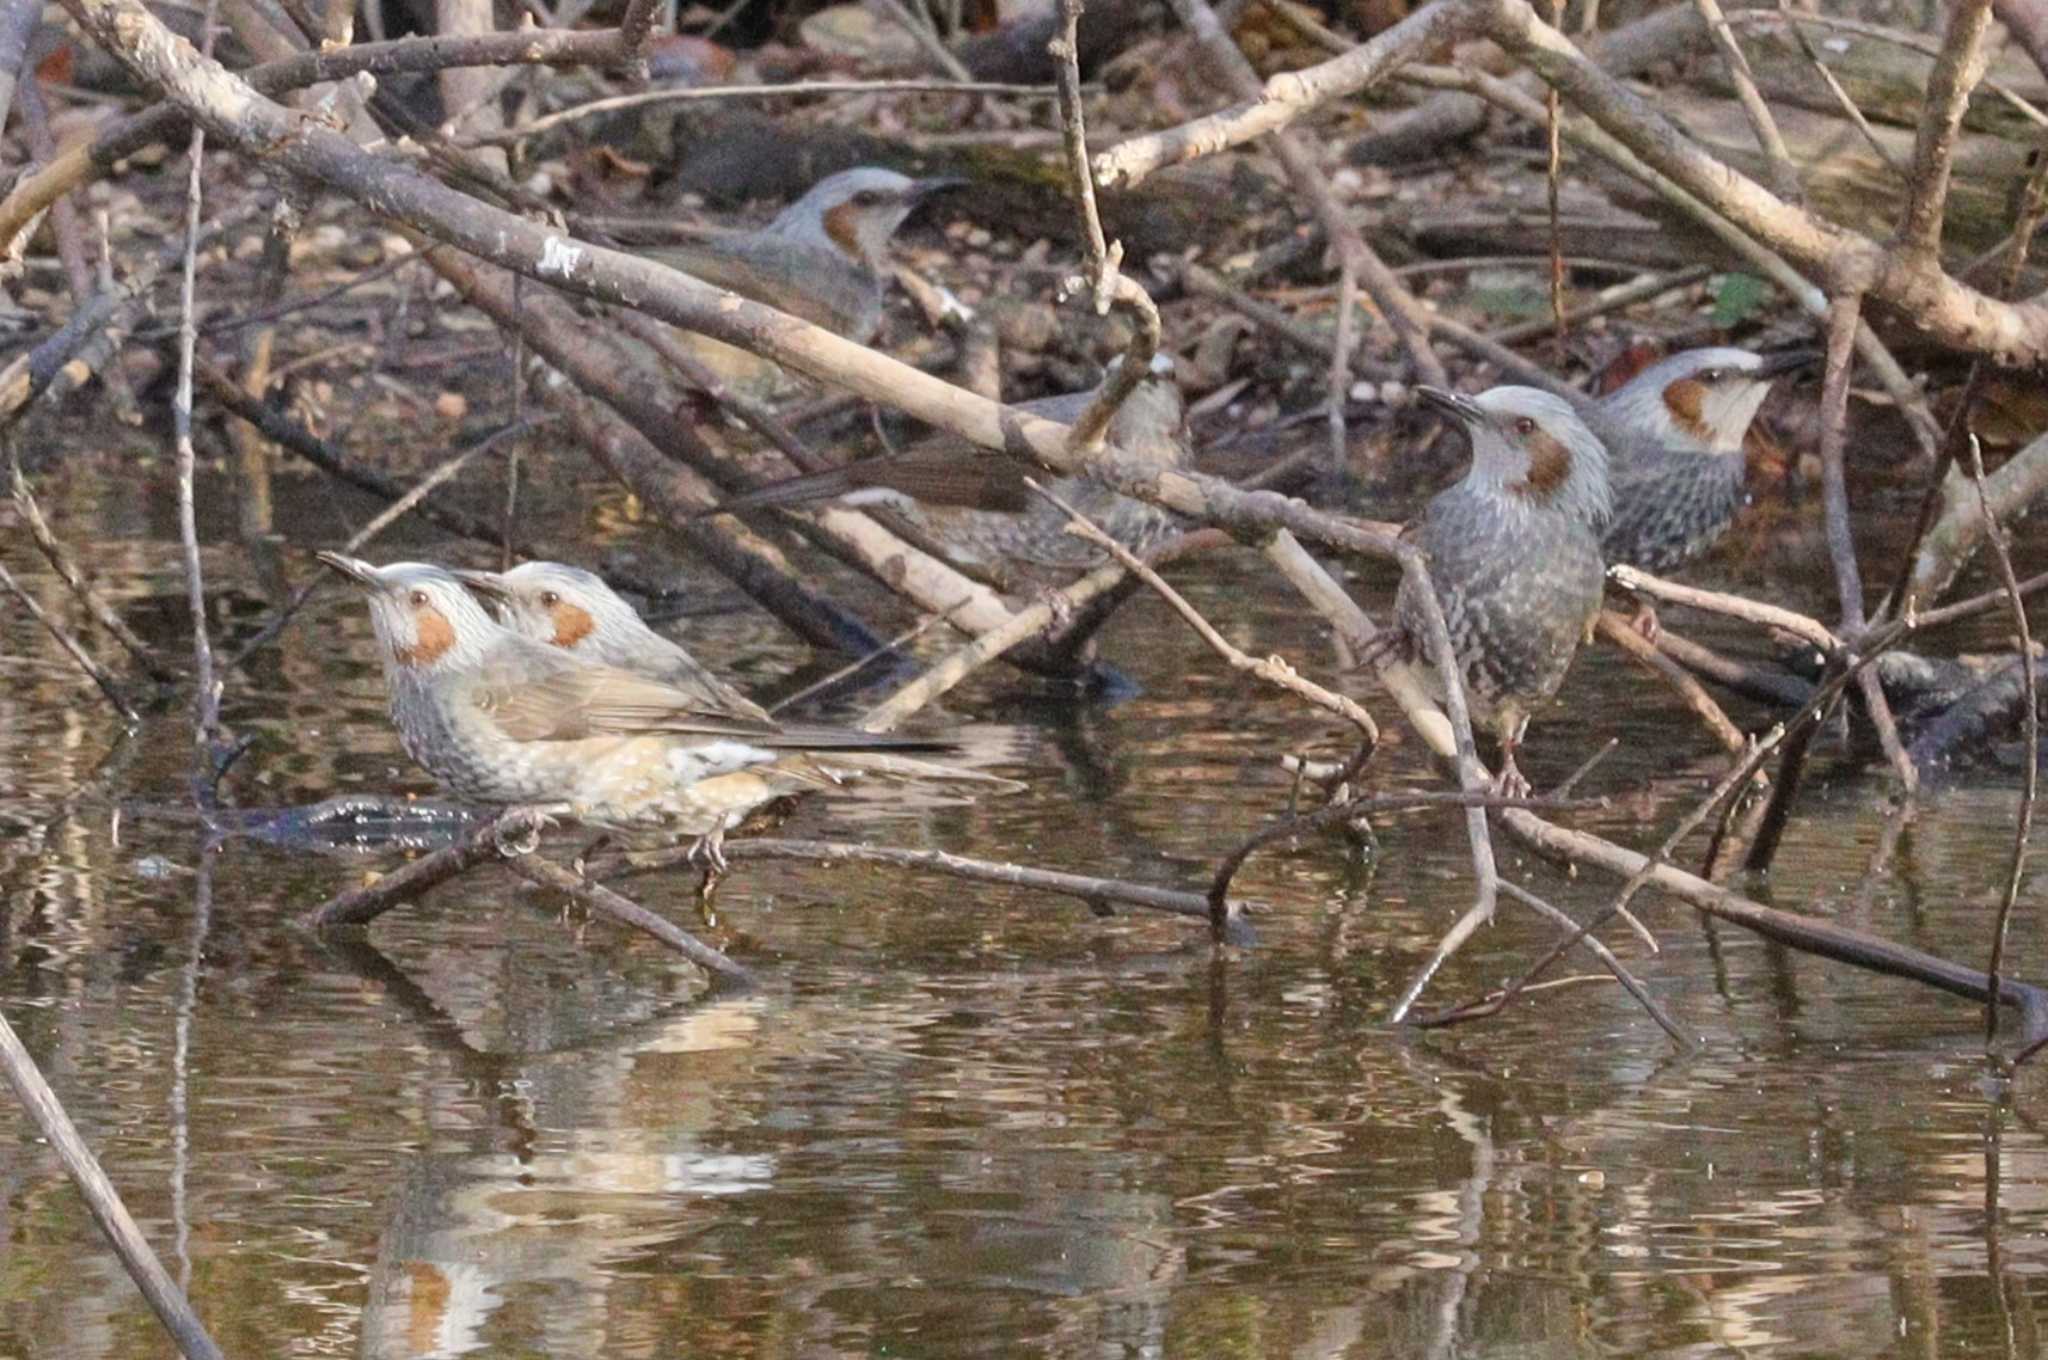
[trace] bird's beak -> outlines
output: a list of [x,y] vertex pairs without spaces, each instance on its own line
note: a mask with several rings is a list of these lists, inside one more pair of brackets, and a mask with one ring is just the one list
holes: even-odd
[[368,589],[379,588],[382,583],[378,569],[365,561],[330,551],[321,551],[316,554],[316,559],[360,587]]
[[1448,390],[1426,385],[1420,385],[1415,389],[1418,399],[1468,426],[1481,420],[1484,414],[1471,398]]
[[499,573],[458,568],[451,571],[467,588],[490,600],[501,600],[508,597],[512,592]]
[[909,196],[913,202],[922,200],[936,193],[965,186],[971,181],[961,177],[946,176],[925,178],[913,181],[909,191]]
[[1762,361],[1753,376],[1761,380],[1767,380],[1813,367],[1825,357],[1821,351],[1808,348],[1779,351],[1761,356]]

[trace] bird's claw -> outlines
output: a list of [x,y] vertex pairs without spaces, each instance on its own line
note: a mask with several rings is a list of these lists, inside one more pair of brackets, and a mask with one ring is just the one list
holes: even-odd
[[687,861],[694,865],[707,865],[717,873],[721,875],[730,867],[722,849],[722,833],[712,833],[698,838],[692,845],[686,855]]
[[548,812],[533,811],[516,818],[520,826],[520,834],[514,839],[504,821],[492,829],[493,844],[504,856],[517,857],[532,854],[538,849],[543,831],[557,824],[556,818]]

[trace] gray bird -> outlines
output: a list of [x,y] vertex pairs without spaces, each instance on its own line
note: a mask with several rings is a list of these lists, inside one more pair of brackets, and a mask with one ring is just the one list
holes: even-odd
[[1607,561],[1661,574],[1678,568],[1710,549],[1727,531],[1745,500],[1746,459],[1743,438],[1776,378],[1811,364],[1817,356],[1808,350],[1762,355],[1736,348],[1703,348],[1680,353],[1650,365],[1625,385],[1600,400],[1590,423],[1609,448],[1615,514],[1602,542]]
[[722,868],[721,839],[753,810],[779,796],[840,782],[813,753],[886,749],[950,749],[948,742],[783,723],[726,712],[690,691],[612,667],[592,663],[499,626],[450,571],[424,563],[394,563],[383,567],[325,551],[318,559],[357,585],[368,601],[390,696],[390,710],[405,751],[457,797],[469,802],[557,809],[606,832],[697,838],[693,851]]
[[[945,178],[914,179],[879,167],[858,167],[822,179],[763,228],[721,234],[695,243],[639,248],[639,253],[719,287],[788,312],[863,345],[871,342],[880,327],[886,290],[892,276],[890,241],[912,211],[932,193],[963,182]],[[691,346],[723,379],[757,389],[770,384],[779,372],[771,363],[706,338],[692,337]]]
[[684,647],[654,631],[627,602],[594,573],[561,562],[528,561],[501,573],[456,569],[451,574],[497,606],[500,624],[530,639],[568,651],[583,660],[648,676],[693,696],[709,712],[764,721],[771,717],[767,711],[702,665]]
[[[1527,387],[1496,387],[1475,398],[1422,386],[1417,395],[1459,422],[1468,434],[1473,462],[1462,480],[1436,496],[1402,535],[1421,550],[1447,623],[1452,648],[1474,721],[1490,726],[1502,745],[1501,788],[1514,792],[1527,791],[1514,757],[1533,707],[1556,693],[1600,606],[1605,571],[1599,541],[1612,513],[1606,450],[1569,404],[1553,395]],[[1396,643],[1429,692],[1441,702],[1444,692],[1427,642],[1422,601],[1406,578],[1396,597]]]
[[[835,499],[850,505],[882,505],[899,513],[949,560],[982,573],[1006,589],[1061,580],[1104,561],[1103,551],[1066,532],[1067,517],[1024,486],[1031,469],[1017,460],[943,433],[921,440],[899,453],[780,481],[727,500],[721,512]],[[1183,403],[1170,356],[1159,355],[1110,421],[1106,439],[1123,451],[1164,468],[1184,468],[1191,462]],[[1126,546],[1141,552],[1170,534],[1179,522],[1171,512],[1112,490],[1090,476],[1078,475],[1050,480],[1048,489],[1087,515]],[[1058,423],[1073,424],[1100,388],[1022,402],[1019,408]]]
[[[648,626],[633,608],[593,572],[557,562],[527,561],[503,573],[457,569],[452,575],[496,605],[503,625],[529,639],[566,651],[580,659],[655,679],[692,696],[709,712],[761,723],[774,723],[768,711],[718,678],[681,646]],[[814,761],[835,779],[868,777],[933,784],[973,783],[989,791],[1019,791],[1023,784],[956,765],[916,760],[889,751],[856,752],[841,748]]]

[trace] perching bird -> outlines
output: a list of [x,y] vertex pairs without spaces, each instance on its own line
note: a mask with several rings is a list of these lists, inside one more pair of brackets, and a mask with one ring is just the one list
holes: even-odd
[[[653,630],[625,600],[593,572],[558,562],[528,561],[502,573],[458,569],[452,574],[497,607],[502,624],[529,639],[564,650],[578,658],[663,682],[695,698],[707,712],[769,724],[774,721],[766,710],[711,673],[682,646]],[[861,752],[841,749],[817,757],[817,763],[835,778],[872,777],[929,784],[969,783],[1015,791],[1024,787],[1016,782],[957,765],[918,760],[887,751]]]
[[827,752],[950,749],[946,741],[778,723],[707,708],[700,695],[613,667],[593,664],[499,626],[450,571],[424,563],[395,563],[383,567],[325,551],[318,559],[360,587],[369,604],[390,695],[390,710],[405,751],[459,799],[488,804],[531,806],[561,811],[607,832],[698,838],[693,850],[722,868],[721,838],[757,807],[786,794],[840,783],[814,756]]
[[[1402,534],[1423,553],[1446,623],[1472,718],[1491,727],[1501,743],[1503,790],[1527,791],[1514,757],[1533,706],[1556,693],[1600,606],[1604,574],[1599,540],[1612,513],[1606,450],[1568,404],[1554,395],[1526,387],[1496,387],[1475,398],[1422,386],[1417,395],[1458,421],[1468,433],[1473,462],[1462,480],[1437,495]],[[1396,602],[1396,640],[1427,690],[1441,703],[1444,691],[1427,640],[1424,608],[1416,587],[1404,578]]]
[[[1102,550],[1066,532],[1067,516],[1024,486],[1031,469],[1014,458],[978,448],[952,434],[939,434],[919,441],[902,452],[773,483],[728,500],[720,509],[727,511],[837,499],[848,505],[882,505],[898,512],[952,562],[977,570],[1007,588],[1058,581],[1104,561]],[[1185,409],[1170,356],[1159,355],[1110,421],[1106,440],[1126,453],[1165,468],[1182,468],[1192,460],[1185,428]],[[1050,480],[1048,489],[1084,513],[1126,546],[1141,552],[1164,537],[1177,523],[1170,511],[1115,492],[1086,474]],[[1057,423],[1073,424],[1100,388],[1022,402],[1020,408]]]
[[[879,167],[859,167],[826,177],[762,228],[728,233],[691,243],[639,248],[638,253],[747,298],[786,311],[863,345],[871,342],[880,326],[886,289],[892,277],[890,241],[912,211],[932,193],[963,182],[944,178],[914,179]],[[703,337],[693,337],[692,346],[722,379],[756,389],[771,385],[778,370],[769,362]]]
[[1732,347],[1690,350],[1659,361],[1598,402],[1591,424],[1609,449],[1615,514],[1602,543],[1607,561],[1658,573],[1674,570],[1709,550],[1726,533],[1743,503],[1746,473],[1745,434],[1776,378],[1810,364],[1818,356],[1807,350],[1763,355]]
[[682,646],[656,632],[594,572],[553,561],[528,561],[501,573],[456,568],[451,574],[497,606],[500,624],[530,639],[572,652],[581,659],[655,678],[693,696],[707,711],[758,720],[769,720],[768,712],[701,664]]

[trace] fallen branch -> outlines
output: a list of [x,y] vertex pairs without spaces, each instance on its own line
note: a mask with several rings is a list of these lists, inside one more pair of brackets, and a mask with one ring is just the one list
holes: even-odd
[[221,1353],[183,1293],[167,1273],[125,1207],[116,1190],[4,1015],[0,1015],[0,1064],[29,1117],[57,1155],[99,1229],[186,1360],[221,1360]]

